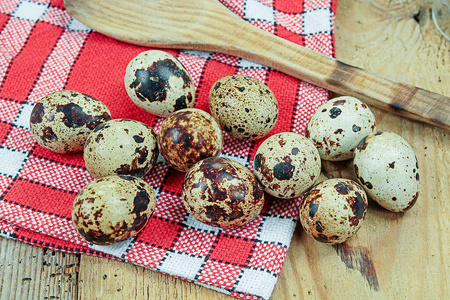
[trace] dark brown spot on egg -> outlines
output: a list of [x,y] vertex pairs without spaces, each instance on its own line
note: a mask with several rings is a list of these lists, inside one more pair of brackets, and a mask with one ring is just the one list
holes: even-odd
[[355,124],[352,126],[352,131],[355,132],[359,132],[361,129],[361,127],[360,127]]
[[323,232],[324,228],[325,229],[320,221],[316,221],[316,231],[320,233]]
[[367,136],[365,137],[358,143],[357,148],[359,150],[365,150],[368,144],[366,140],[367,138]]
[[209,205],[211,206],[206,206],[206,210],[205,215],[210,219],[213,224],[216,223],[222,219],[225,214],[226,216],[226,212],[224,209],[217,205]]
[[36,103],[36,104],[33,108],[30,118],[30,123],[35,124],[41,123],[44,115],[45,113],[45,109],[43,104],[41,103]]
[[180,96],[176,101],[176,102],[174,106],[174,111],[176,111],[182,109],[187,108],[187,102],[190,102],[192,99],[192,94],[190,93],[187,95],[190,96],[191,99],[187,101],[187,99],[185,95]]
[[145,138],[141,136],[137,135],[134,135],[133,138],[136,143],[140,143],[144,142]]
[[320,111],[322,112],[326,112],[328,110],[325,108]]
[[346,100],[342,99],[343,100],[337,100],[333,102],[334,107],[335,106],[339,106],[342,105],[346,103]]
[[308,129],[308,127],[305,132],[305,136],[306,138],[310,138],[310,133]]
[[418,182],[420,180],[419,173],[418,174],[417,172],[415,177]]
[[312,220],[313,219],[318,210],[319,206],[319,204],[314,203],[310,202],[309,205],[309,216]]
[[219,82],[217,82],[214,87],[214,90],[216,90],[220,87],[221,83]]
[[102,135],[101,133],[97,135],[95,139],[95,140],[98,144],[101,140],[105,140],[104,139],[103,133]]
[[135,196],[134,199],[133,203],[134,205],[132,213],[133,213],[137,216],[136,217],[130,229],[135,231],[139,231],[144,227],[147,222],[148,218],[147,214],[143,213],[144,212],[148,209],[148,206],[150,202],[150,197],[145,189],[137,185],[138,191]]
[[93,132],[97,132],[101,130],[106,129],[110,127],[110,124],[109,124],[105,122],[106,123],[102,123],[96,126],[93,130]]
[[364,183],[365,185],[368,189],[372,189],[373,187],[373,185],[371,183],[367,181],[367,182]]
[[106,111],[101,115],[97,116],[93,116],[85,113],[82,107],[77,104],[73,103],[69,103],[65,105],[58,105],[56,111],[58,112],[62,112],[64,116],[63,116],[62,120],[65,125],[70,128],[78,128],[86,125],[86,127],[90,129],[94,129],[97,125],[103,122],[107,121],[111,119],[108,113]]
[[330,118],[334,119],[340,115],[342,111],[340,111],[342,110],[336,107],[332,107],[334,108],[330,109]]
[[376,136],[380,135],[384,133],[384,131],[377,131],[379,132],[375,133],[375,137]]
[[42,137],[41,135],[42,140],[46,143],[54,142],[58,140],[58,138],[54,132],[53,131],[51,127],[45,127],[42,131]]
[[236,89],[240,92],[244,92],[245,91],[245,87],[236,87]]
[[274,166],[273,171],[274,177],[278,179],[279,180],[288,180],[292,178],[295,168],[296,167],[291,164],[292,160],[289,156],[285,156],[282,160],[284,161],[279,163]]
[[297,155],[299,153],[299,149],[296,147],[294,147],[291,152],[293,155]]
[[333,133],[336,134],[341,134],[343,131],[343,129],[338,129]]
[[395,161],[390,163],[389,164],[389,168],[390,168],[394,169],[395,167]]
[[396,197],[392,197],[392,200],[395,201],[398,199]]
[[356,197],[351,197],[349,203],[353,213],[354,214],[356,218],[360,219],[364,218],[367,207],[367,204],[363,197],[359,192],[355,191],[355,193]]
[[338,182],[334,187],[339,194],[343,195],[347,195],[349,193],[349,189],[348,185],[347,185],[343,182]]

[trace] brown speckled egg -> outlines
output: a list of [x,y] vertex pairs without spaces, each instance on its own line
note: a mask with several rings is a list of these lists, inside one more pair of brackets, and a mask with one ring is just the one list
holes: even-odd
[[420,179],[418,162],[414,151],[407,141],[397,134],[389,131],[379,131],[366,137],[357,146],[353,163],[355,174],[359,182],[364,188],[369,197],[370,197],[383,207],[394,212],[403,212],[411,208],[417,201],[420,189]]
[[124,80],[127,93],[133,102],[139,107],[152,114],[165,117],[175,111],[185,108],[190,108],[194,106],[195,98],[195,86],[188,72],[181,62],[169,53],[158,50],[150,50],[141,53],[132,59],[127,66]]
[[158,135],[159,150],[164,159],[167,164],[178,171],[185,172],[196,163],[203,159],[216,156],[221,153],[223,142],[222,132],[220,126],[212,116],[204,111],[192,108],[178,111],[172,114],[162,122]]
[[262,187],[251,172],[244,166],[232,160],[221,157],[208,158],[197,163],[186,173],[183,183],[182,190],[182,197],[185,205],[189,213],[197,220],[208,225],[217,227],[226,228],[243,225],[249,222],[260,213],[264,205],[264,195]]
[[159,152],[157,144],[157,136],[154,129],[145,124],[134,120],[122,119],[113,119],[96,127],[86,141],[84,152],[84,159],[86,167],[90,174],[95,178],[101,178],[109,175],[120,174],[142,177],[150,171],[157,159]]
[[354,181],[347,179],[336,178],[326,180],[313,187],[306,195],[299,209],[301,224],[307,234],[320,242],[331,244],[342,243],[357,232],[363,223],[366,214],[368,203],[366,194],[363,188]]
[[30,126],[32,135],[41,146],[54,152],[61,153],[72,153],[81,151],[89,134],[99,124],[111,119],[110,111],[102,102],[85,94],[73,91],[64,90],[51,93],[41,99],[33,108],[30,118]]
[[306,132],[306,137],[310,138],[319,151],[321,158],[325,160],[334,161],[341,161],[353,158],[353,152],[360,140],[366,136],[376,131],[376,124],[374,115],[367,105],[356,98],[348,96],[343,96],[330,100],[318,108],[312,117],[308,125]]
[[209,104],[212,115],[218,120],[222,128],[233,137],[243,140],[252,140],[260,138],[269,133],[275,125],[278,117],[278,106],[277,101],[273,93],[265,84],[258,80],[249,76],[239,75],[230,75],[220,79],[211,87],[209,98]]
[[299,134],[290,132],[283,132],[274,135],[266,139],[259,147],[255,155],[253,165],[255,174],[264,187],[266,192],[275,197],[289,199],[298,197],[316,183],[321,171],[321,161],[318,151],[314,146],[310,140]]
[[86,185],[75,198],[72,209],[72,219],[76,229],[82,237],[91,243],[101,245],[109,245],[136,236],[144,227],[147,223],[156,206],[156,198],[152,187],[143,180],[132,176],[124,175],[114,175],[93,181]]

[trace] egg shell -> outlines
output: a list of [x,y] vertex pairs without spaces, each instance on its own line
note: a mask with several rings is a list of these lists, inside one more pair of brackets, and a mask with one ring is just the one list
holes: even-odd
[[355,174],[359,182],[364,188],[369,197],[370,197],[383,207],[394,212],[403,212],[411,208],[416,202],[418,198],[420,189],[420,178],[418,161],[413,149],[406,140],[399,135],[395,133],[387,131],[379,131],[362,139],[356,148],[353,165]]
[[74,91],[65,90],[54,92],[43,97],[39,102],[35,104],[30,116],[30,126],[31,132],[38,144],[47,149],[57,153],[72,153],[82,151],[86,140],[88,136],[95,127],[101,123],[111,119],[111,114],[107,107],[100,101],[88,95]]
[[244,166],[232,160],[221,157],[216,157],[203,160],[194,165],[186,174],[183,182],[182,191],[182,197],[187,210],[197,220],[208,225],[224,228],[228,228],[236,226],[240,226],[248,223],[260,213],[264,205],[264,195],[263,188],[252,173]]
[[151,216],[156,206],[156,198],[152,187],[143,180],[132,176],[124,175],[114,175],[93,181],[86,185],[75,198],[72,209],[72,219],[76,229],[82,237],[91,243],[101,245],[110,245],[123,240],[133,237],[144,228]]
[[157,143],[157,135],[151,127],[143,123],[134,120],[124,119],[113,119],[96,127],[86,141],[84,152],[84,161],[87,169],[94,178],[99,178],[116,174],[132,175],[137,177],[141,177],[148,173],[154,165],[159,154]]
[[271,136],[264,141],[259,147],[255,155],[253,163],[254,170],[254,174],[262,184],[266,192],[275,197],[286,199],[296,198],[303,194],[309,188],[316,183],[321,171],[321,161],[318,151],[310,140],[299,134],[291,132],[283,132]]
[[185,108],[190,108],[194,106],[195,100],[195,86],[189,73],[181,62],[171,54],[160,50],[149,50],[139,54],[130,61],[126,69],[124,80],[126,90],[131,100],[139,107],[152,114],[159,116],[166,117],[175,111]]
[[208,157],[213,157],[220,154],[223,146],[223,137],[221,127],[214,118],[205,111],[193,108],[178,111],[172,114],[162,122],[161,127],[158,133],[158,142],[160,152],[167,164],[178,171],[185,172],[197,162]]
[[356,98],[348,96],[343,96],[329,100],[318,108],[311,118],[306,131],[306,137],[311,139],[318,150],[322,159],[332,161],[341,161],[353,158],[353,152],[361,139],[370,134],[376,132],[376,123],[374,115],[367,105]]
[[339,178],[325,180],[313,187],[306,195],[300,206],[300,219],[302,226],[308,235],[320,242],[331,244],[342,243],[352,236],[359,230],[363,223],[366,215],[368,204],[366,193],[362,187],[352,180]]
[[243,140],[252,140],[260,138],[268,134],[274,127],[278,118],[278,103],[273,93],[265,84],[258,80],[249,76],[241,75],[230,75],[220,79],[212,86],[209,96],[209,106],[212,114],[219,122],[222,128],[233,137]]

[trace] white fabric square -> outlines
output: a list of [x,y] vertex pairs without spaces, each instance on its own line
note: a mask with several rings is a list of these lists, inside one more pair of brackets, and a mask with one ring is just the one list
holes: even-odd
[[0,174],[8,176],[15,177],[21,169],[24,162],[27,157],[27,154],[23,152],[19,151],[17,151],[2,147],[1,149],[0,147],[0,157],[2,161],[2,167],[0,173]]
[[132,243],[133,239],[126,239],[126,240],[118,242],[114,244],[110,245],[105,245],[107,246],[101,245],[89,244],[89,248],[106,253],[112,255],[116,257],[122,257],[126,252],[131,243]]
[[169,274],[173,276],[180,276],[189,280],[194,280],[197,274],[199,274],[205,261],[205,258],[200,258],[196,256],[182,253],[175,252],[168,252],[161,262],[158,268],[159,271]]
[[19,113],[14,122],[15,125],[19,127],[21,127],[25,129],[30,130],[30,119],[31,113],[34,107],[34,104],[30,103],[24,103]]
[[284,218],[273,216],[265,216],[261,224],[256,238],[268,242],[281,243],[282,245],[289,246],[295,226],[295,222],[293,218]]
[[29,1],[22,1],[18,6],[14,13],[11,15],[14,17],[35,22],[39,20],[45,13],[49,5],[45,5],[40,3]]
[[196,230],[197,230],[205,232],[214,233],[214,234],[218,233],[221,229],[217,227],[207,225],[196,220],[192,215],[188,213],[186,218],[184,222],[182,223],[184,224],[190,228]]
[[264,65],[245,59],[240,59],[238,65],[239,68],[248,69],[267,69],[268,67]]
[[235,154],[231,154],[224,152],[223,152],[218,156],[220,157],[227,158],[234,161],[239,163],[248,168],[249,164],[248,159]]
[[247,294],[257,295],[265,299],[269,299],[271,295],[277,280],[275,276],[268,272],[259,270],[249,269],[243,269],[237,284],[234,289],[236,292],[249,293]]
[[332,21],[331,11],[326,8],[321,8],[323,9],[312,10],[305,13],[303,17],[303,34],[308,35],[322,33],[331,33],[332,28],[331,19]]
[[244,13],[244,18],[250,20],[263,20],[272,23],[274,23],[275,17],[274,9],[271,7],[264,4],[257,0],[247,0],[245,4]]
[[87,32],[92,30],[92,29],[88,27],[79,21],[73,18],[72,19],[69,23],[67,27],[69,30],[76,31]]

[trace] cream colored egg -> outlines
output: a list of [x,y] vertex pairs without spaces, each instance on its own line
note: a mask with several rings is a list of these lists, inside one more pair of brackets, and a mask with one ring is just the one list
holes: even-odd
[[342,243],[352,236],[359,230],[363,223],[366,215],[368,203],[366,194],[363,188],[353,181],[348,179],[335,178],[323,181],[312,188],[306,195],[300,206],[300,221],[307,234],[320,242],[331,244]]
[[376,124],[374,115],[367,105],[356,98],[348,96],[343,96],[332,99],[319,107],[311,118],[306,131],[306,137],[310,138],[319,151],[321,158],[325,160],[334,161],[341,161],[353,158],[353,152],[360,140],[366,136],[376,131]]
[[156,206],[156,198],[152,187],[143,180],[132,176],[124,175],[113,175],[91,182],[83,188],[75,198],[72,209],[72,219],[77,230],[81,236],[89,242],[100,245],[110,245],[123,240],[134,237],[144,228],[151,216]]
[[243,140],[252,140],[260,138],[266,135],[272,130],[276,123],[278,118],[278,103],[273,93],[265,84],[258,80],[249,76],[239,75],[230,75],[220,79],[212,86],[209,97],[209,106],[212,114],[219,122],[222,128],[233,137]]
[[154,129],[145,124],[134,120],[122,119],[114,119],[97,126],[86,141],[84,152],[84,159],[86,167],[90,174],[95,178],[99,178],[111,175],[118,174],[131,175],[141,177],[148,173],[154,165],[159,154],[157,143],[157,136]]
[[309,188],[316,183],[321,171],[321,161],[318,151],[314,146],[310,140],[299,134],[290,132],[283,132],[274,135],[266,139],[259,147],[255,155],[253,165],[254,169],[254,173],[264,187],[265,191],[271,195],[279,198],[288,199],[299,197]]
[[355,151],[354,164],[354,170],[359,182],[364,188],[368,195],[386,209],[396,212],[403,212],[411,208],[416,202],[418,198],[420,189],[420,180],[418,160],[413,149],[406,140],[399,135],[395,133],[387,131],[379,131],[366,137],[358,144]]
[[182,196],[186,208],[193,217],[199,221],[208,225],[217,227],[226,228],[243,225],[248,223],[256,217],[261,211],[264,205],[264,195],[262,187],[251,172],[244,166],[232,160],[221,157],[214,157],[202,160],[193,166],[186,174],[183,182],[182,191]]
[[178,171],[185,172],[196,163],[201,160],[210,157],[214,157],[221,153],[223,142],[222,130],[216,120],[210,114],[198,109],[193,108],[177,111],[172,114],[162,122],[161,127],[158,133],[158,143],[160,152],[167,164]]
[[34,107],[30,116],[30,126],[32,135],[41,146],[54,152],[61,153],[72,153],[82,151],[86,140],[88,136],[97,125],[111,119],[110,111],[102,102],[92,97],[85,94],[73,91],[64,90],[51,93],[42,98]]
[[130,61],[126,69],[124,81],[126,90],[130,98],[137,106],[154,115],[165,117],[175,111],[185,108],[190,108],[194,106],[195,98],[195,87],[190,75],[181,62],[169,53],[158,50],[149,50],[139,54]]

